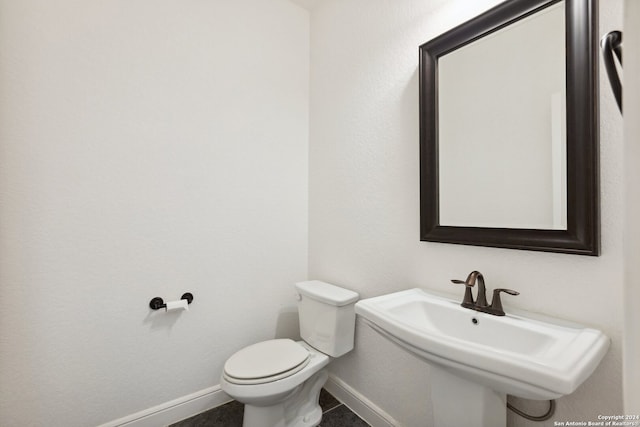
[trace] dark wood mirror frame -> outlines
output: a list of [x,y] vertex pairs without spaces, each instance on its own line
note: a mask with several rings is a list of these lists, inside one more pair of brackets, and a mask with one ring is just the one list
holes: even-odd
[[421,240],[426,241],[553,252],[598,256],[600,248],[599,191],[599,116],[598,111],[597,0],[565,0],[566,38],[566,86],[567,184],[567,230],[497,228],[441,226],[439,222],[438,131],[438,61],[439,57],[551,5],[561,0],[508,0],[467,22],[420,46],[420,156]]

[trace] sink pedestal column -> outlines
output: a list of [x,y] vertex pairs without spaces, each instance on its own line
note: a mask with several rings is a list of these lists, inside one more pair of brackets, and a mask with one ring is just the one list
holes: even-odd
[[477,427],[506,427],[506,394],[500,393],[471,381],[462,378],[438,366],[430,365],[430,379],[434,418],[434,427],[449,427],[454,426]]

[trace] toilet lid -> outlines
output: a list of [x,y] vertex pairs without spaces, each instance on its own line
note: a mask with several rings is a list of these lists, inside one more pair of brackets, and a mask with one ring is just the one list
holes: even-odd
[[290,339],[275,339],[251,345],[237,352],[230,357],[225,364],[224,369],[225,376],[241,381],[265,379],[276,376],[280,379],[296,372],[303,368],[309,361],[309,350]]

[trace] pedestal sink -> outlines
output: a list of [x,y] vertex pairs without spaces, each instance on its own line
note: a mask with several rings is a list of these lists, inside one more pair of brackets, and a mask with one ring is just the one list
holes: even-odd
[[375,330],[398,345],[428,362],[432,368],[430,372],[435,427],[465,426],[470,427],[504,427],[506,423],[506,394],[531,399],[554,399],[571,393],[592,374],[608,350],[610,339],[600,331],[567,322],[545,319],[530,312],[497,316],[464,308],[455,300],[429,293],[421,289],[412,289],[358,301],[354,310]]

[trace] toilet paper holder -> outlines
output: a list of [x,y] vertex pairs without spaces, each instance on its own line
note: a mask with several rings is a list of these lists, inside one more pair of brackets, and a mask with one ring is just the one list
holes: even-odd
[[[154,310],[157,310],[162,308],[166,308],[166,304],[162,298],[160,297],[153,297],[149,303],[149,307]],[[182,295],[181,299],[186,300],[188,304],[191,304],[194,298],[192,294],[187,292]]]

